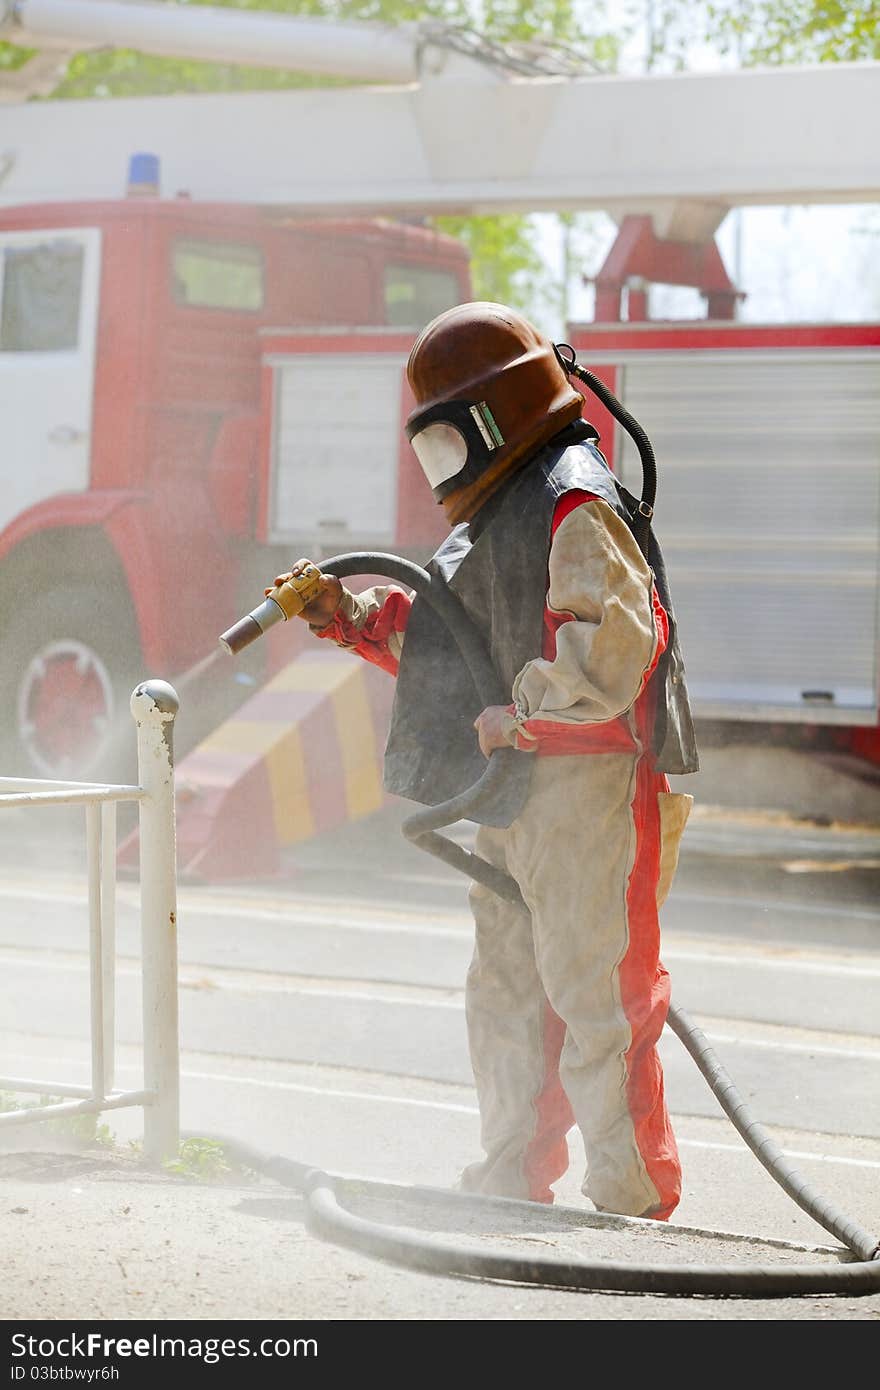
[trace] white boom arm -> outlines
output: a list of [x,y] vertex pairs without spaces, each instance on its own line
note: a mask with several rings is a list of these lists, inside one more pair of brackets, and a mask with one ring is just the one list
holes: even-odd
[[437,36],[418,27],[341,24],[272,13],[160,4],[140,0],[0,0],[0,17],[13,15],[38,44],[47,34],[66,44],[126,44],[161,52],[394,80],[402,85],[113,100],[111,119],[104,100],[11,104],[0,107],[0,204],[119,197],[128,155],[141,149],[160,155],[165,194],[185,189],[196,199],[289,205],[300,211],[462,213],[601,207],[612,213],[652,212],[660,235],[672,224],[674,209],[688,204],[686,237],[709,236],[730,204],[872,200],[880,196],[880,145],[876,138],[876,114],[880,107],[880,63],[864,63],[682,75],[502,78],[498,67],[431,47]]
[[161,156],[164,193],[185,189],[198,199],[280,204],[319,211],[406,211],[487,213],[504,210],[598,207],[657,212],[679,199],[725,204],[874,200],[880,193],[880,148],[871,114],[880,109],[880,64],[698,75],[464,84],[448,78],[402,89],[331,89],[113,100],[111,116],[105,101],[42,102],[1,108],[0,153],[9,169],[0,187],[0,203],[119,197],[128,155],[146,149]]
[[331,33],[327,21],[263,11],[177,6],[138,0],[17,0],[11,11],[17,22],[16,40],[41,48],[48,44],[66,49],[105,47],[130,48],[157,55],[331,74],[372,81],[407,82],[417,79],[417,25],[390,26],[361,23],[333,23]]

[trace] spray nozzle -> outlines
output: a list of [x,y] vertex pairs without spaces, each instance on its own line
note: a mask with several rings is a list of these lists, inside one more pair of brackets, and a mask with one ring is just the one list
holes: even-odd
[[322,593],[322,574],[316,566],[307,563],[301,571],[274,588],[261,604],[219,636],[220,645],[231,654],[236,654],[258,638],[271,626],[296,616]]

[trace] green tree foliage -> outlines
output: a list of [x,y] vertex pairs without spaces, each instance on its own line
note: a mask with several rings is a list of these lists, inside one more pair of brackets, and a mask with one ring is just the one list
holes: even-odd
[[706,5],[706,37],[716,41],[725,52],[736,51],[744,64],[781,64],[803,62],[833,62],[880,59],[880,0],[789,0],[724,0]]
[[536,246],[531,218],[514,215],[469,217],[439,217],[433,220],[438,228],[463,242],[470,251],[473,292],[476,299],[506,303],[540,314],[541,306],[556,293],[545,264]]
[[649,70],[686,70],[697,45],[703,45],[742,66],[880,59],[880,0],[626,0],[619,19],[618,44],[637,36],[638,65]]
[[350,80],[286,71],[158,57],[126,49],[115,49],[75,55],[69,63],[64,78],[51,94],[51,100],[80,99],[98,97],[134,97],[226,91],[280,90],[305,87],[354,85]]

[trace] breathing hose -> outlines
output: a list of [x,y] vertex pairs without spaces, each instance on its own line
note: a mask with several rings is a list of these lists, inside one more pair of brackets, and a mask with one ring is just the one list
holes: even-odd
[[[325,1240],[405,1267],[439,1274],[559,1288],[689,1296],[706,1295],[763,1298],[815,1295],[865,1295],[880,1292],[880,1240],[811,1188],[745,1106],[732,1081],[700,1031],[682,1010],[670,1005],[667,1022],[688,1051],[739,1134],[774,1179],[803,1210],[840,1241],[854,1259],[837,1265],[723,1266],[617,1263],[605,1260],[575,1261],[470,1249],[445,1240],[431,1239],[354,1214],[341,1200],[350,1180],[280,1156],[269,1156],[227,1136],[219,1136],[237,1161],[305,1195],[308,1229]],[[507,778],[528,775],[527,755],[503,748],[492,753],[480,780],[464,794],[412,814],[401,826],[406,839],[512,902],[522,902],[518,885],[510,876],[437,832],[459,820],[474,818]],[[480,634],[450,590],[417,565],[394,555],[358,551],[321,562],[321,571],[341,579],[360,574],[383,576],[412,588],[449,626],[485,706],[507,702]],[[532,1212],[535,1204],[511,1199],[479,1197],[427,1187],[404,1189],[427,1205],[496,1206],[501,1210]],[[585,1214],[596,1227],[620,1225],[626,1217]]]
[[[413,1233],[361,1217],[344,1207],[341,1197],[350,1180],[280,1156],[268,1156],[236,1140],[217,1135],[240,1162],[305,1195],[308,1229],[326,1240],[409,1268],[447,1275],[571,1289],[619,1291],[683,1296],[706,1295],[764,1298],[815,1295],[866,1295],[880,1292],[880,1240],[815,1191],[789,1163],[777,1144],[753,1117],[700,1029],[677,1007],[670,1005],[666,1021],[697,1065],[725,1113],[754,1155],[795,1203],[837,1239],[853,1259],[837,1265],[741,1266],[653,1265],[516,1256],[462,1247],[448,1241],[423,1239]],[[460,820],[475,819],[512,780],[529,777],[528,756],[511,748],[494,750],[475,786],[451,799],[416,811],[401,825],[407,840],[511,902],[522,904],[520,889],[512,877],[438,832]],[[412,588],[447,625],[468,668],[484,707],[508,703],[480,632],[443,581],[402,557],[376,552],[353,552],[321,562],[321,572],[341,579],[355,575],[380,575]],[[554,348],[562,368],[588,386],[633,438],[643,466],[642,500],[633,499],[631,528],[640,548],[647,557],[657,482],[655,454],[646,432],[604,383],[576,361],[575,350],[564,342]],[[232,653],[243,648],[270,625],[301,610],[315,576],[305,574],[293,593],[284,588],[221,636],[221,644]],[[532,1212],[535,1204],[511,1199],[476,1196],[428,1187],[410,1187],[405,1192],[429,1205],[475,1206]],[[603,1227],[625,1225],[630,1218],[596,1213],[583,1216],[586,1224]],[[374,1190],[388,1189],[388,1184],[370,1183]]]
[[[641,500],[632,499],[635,505],[631,528],[643,554],[647,557],[650,526],[653,515],[657,486],[657,474],[654,450],[646,431],[604,382],[588,369],[577,363],[575,350],[570,344],[562,343],[554,346],[558,361],[568,375],[574,375],[595,395],[618,422],[627,430],[636,446],[642,466],[643,480]],[[564,348],[572,355],[567,357]]]

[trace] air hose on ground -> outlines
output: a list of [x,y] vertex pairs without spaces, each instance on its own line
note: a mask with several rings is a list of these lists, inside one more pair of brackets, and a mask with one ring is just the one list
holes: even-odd
[[[429,1240],[361,1217],[343,1207],[339,1195],[348,1180],[279,1156],[269,1157],[235,1140],[223,1140],[244,1164],[306,1194],[308,1228],[329,1241],[415,1269],[442,1274],[573,1289],[692,1295],[783,1297],[815,1294],[862,1295],[880,1292],[880,1241],[815,1191],[791,1165],[763,1127],[754,1119],[704,1036],[683,1011],[670,1004],[667,1021],[697,1065],[737,1132],[777,1183],[808,1214],[842,1243],[854,1260],[835,1266],[744,1267],[616,1264],[608,1261],[572,1262],[545,1257],[529,1258],[469,1249],[443,1241]],[[457,797],[413,813],[402,825],[403,835],[417,846],[511,902],[523,902],[517,883],[506,873],[437,832],[459,820],[475,819],[513,779],[528,776],[527,756],[510,749],[494,750],[478,783]],[[382,575],[412,588],[448,626],[469,669],[484,708],[508,703],[481,635],[446,585],[404,558],[376,552],[353,552],[321,562],[321,571],[341,579],[355,575]],[[599,377],[577,363],[575,348],[565,343],[554,346],[559,365],[591,390],[632,437],[639,454],[643,473],[642,497],[638,500],[617,484],[631,509],[631,530],[647,559],[657,481],[656,459],[648,434]],[[269,626],[300,611],[311,599],[310,586],[321,578],[311,565],[287,595],[287,584],[219,638],[222,646],[234,653],[257,638]],[[533,1203],[414,1186],[405,1192],[429,1205],[454,1203],[532,1211]],[[587,1218],[593,1226],[616,1226],[638,1219],[600,1214]]]
[[[842,1244],[855,1259],[838,1265],[716,1266],[617,1263],[605,1260],[577,1261],[477,1250],[442,1240],[425,1240],[416,1234],[361,1217],[346,1208],[340,1198],[348,1180],[280,1156],[270,1157],[223,1135],[231,1155],[248,1166],[305,1195],[308,1228],[323,1239],[412,1269],[447,1275],[571,1289],[617,1291],[685,1296],[706,1295],[764,1298],[815,1295],[864,1295],[880,1292],[880,1241],[815,1191],[788,1162],[778,1146],[750,1113],[704,1036],[683,1011],[671,1005],[667,1021],[697,1065],[727,1115],[752,1152],[791,1198]],[[408,840],[511,901],[522,901],[517,883],[506,874],[437,832],[459,820],[473,818],[506,778],[520,775],[526,756],[506,749],[494,751],[481,778],[471,789],[449,801],[417,811],[401,827]],[[320,562],[322,571],[342,578],[361,574],[383,576],[414,589],[448,624],[485,705],[507,703],[481,636],[453,595],[419,566],[393,555],[360,551]],[[509,1199],[478,1197],[423,1186],[405,1190],[426,1205],[491,1205],[503,1209],[533,1212],[536,1204]],[[589,1224],[614,1227],[627,1219],[590,1213]]]

